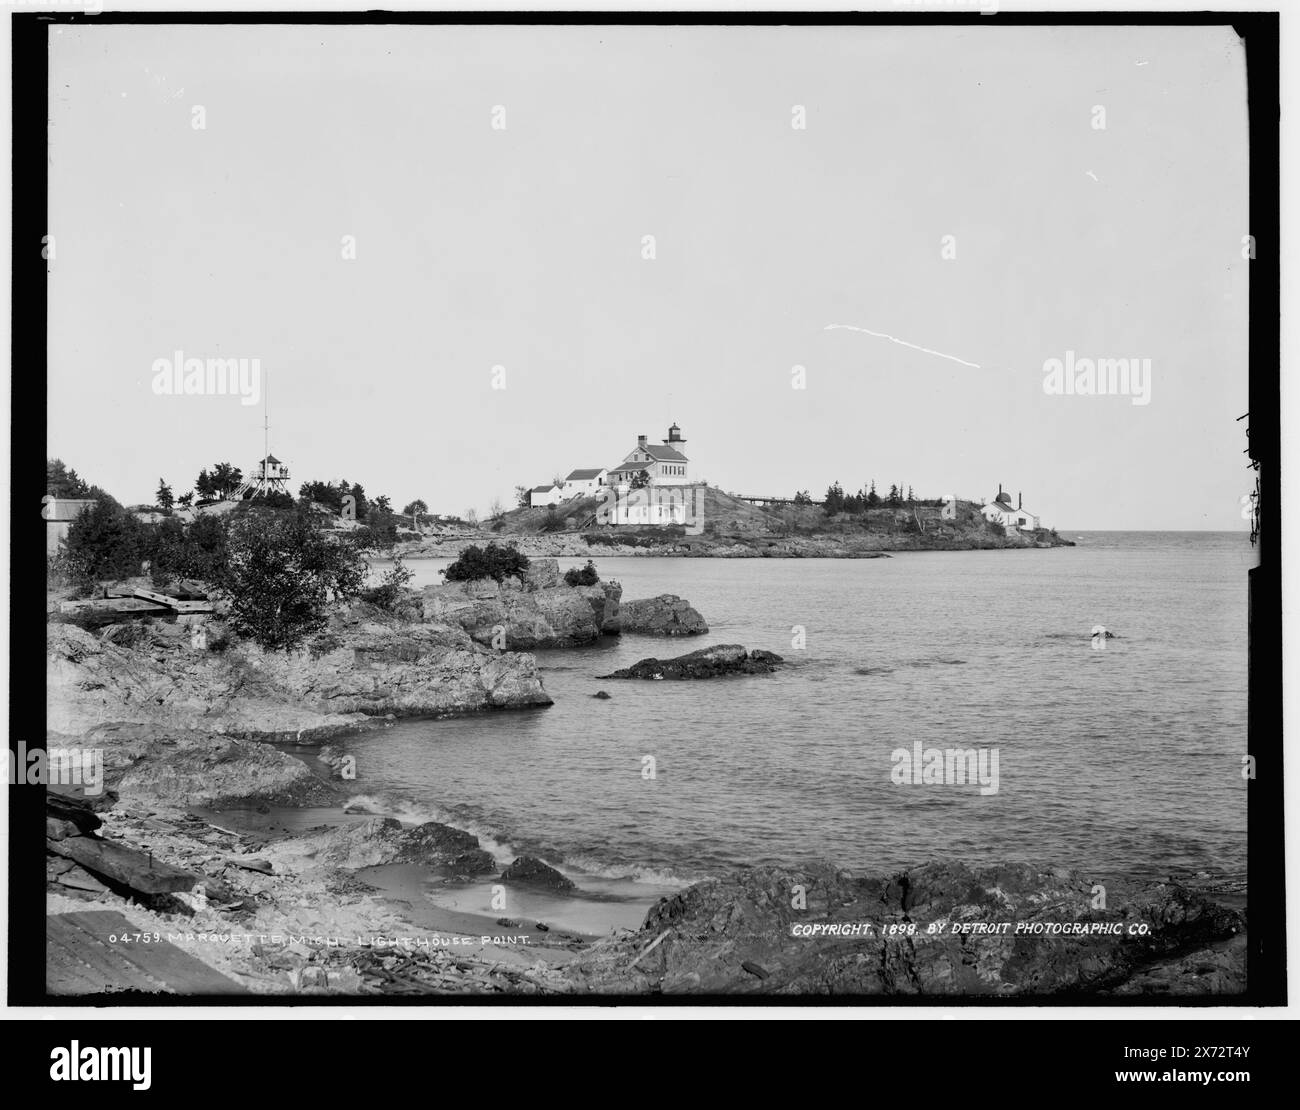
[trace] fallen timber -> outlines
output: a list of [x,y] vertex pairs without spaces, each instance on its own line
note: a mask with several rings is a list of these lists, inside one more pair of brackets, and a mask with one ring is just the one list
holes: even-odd
[[150,896],[191,891],[204,877],[153,858],[150,854],[100,838],[96,833],[102,822],[86,799],[47,790],[46,797],[46,854],[70,860],[99,879],[126,889],[136,895]]
[[215,611],[209,599],[182,599],[163,593],[142,588],[135,588],[130,593],[110,591],[107,597],[73,601],[65,601],[60,604],[60,612],[69,613],[83,611],[102,611],[132,613],[210,614]]

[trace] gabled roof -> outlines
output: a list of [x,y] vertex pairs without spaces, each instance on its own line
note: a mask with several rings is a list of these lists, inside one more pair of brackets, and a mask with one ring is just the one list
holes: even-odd
[[642,448],[639,444],[637,450],[643,451],[657,461],[688,462],[687,457],[671,447],[647,445]]
[[531,493],[548,493],[557,488],[553,485],[541,485],[532,488]]
[[596,478],[607,471],[603,468],[596,468],[592,469],[580,469],[572,471],[567,477],[565,481],[573,481],[588,480]]
[[635,472],[647,470],[651,464],[647,462],[627,462],[619,464],[607,472],[612,474],[623,472]]
[[1011,516],[1022,514],[1031,518],[1035,515],[1028,509],[1023,507],[1019,508],[1014,507],[1009,504],[999,502],[995,501],[983,506],[982,509],[994,509],[1004,514]]

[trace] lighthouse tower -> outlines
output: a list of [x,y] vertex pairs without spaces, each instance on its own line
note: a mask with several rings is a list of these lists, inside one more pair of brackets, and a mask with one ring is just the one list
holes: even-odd
[[239,499],[246,499],[264,496],[273,492],[289,493],[288,485],[290,474],[288,466],[269,452],[269,375],[267,375],[264,390],[264,456],[254,467],[248,478],[238,492]]

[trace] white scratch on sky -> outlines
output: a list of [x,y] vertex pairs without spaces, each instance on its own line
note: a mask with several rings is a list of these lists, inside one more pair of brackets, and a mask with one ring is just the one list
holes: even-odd
[[865,333],[872,336],[886,339],[894,343],[966,365],[975,368],[980,368],[978,364],[964,360],[955,356],[920,346],[892,336],[888,334],[850,325],[832,324],[826,326],[825,330],[842,329]]

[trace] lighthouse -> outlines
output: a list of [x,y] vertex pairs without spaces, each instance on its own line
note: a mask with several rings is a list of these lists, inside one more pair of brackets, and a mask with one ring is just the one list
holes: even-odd
[[289,495],[288,485],[290,474],[288,466],[270,453],[269,442],[269,373],[266,378],[263,396],[264,402],[264,456],[255,466],[249,477],[237,492],[240,499],[254,498],[276,492]]

